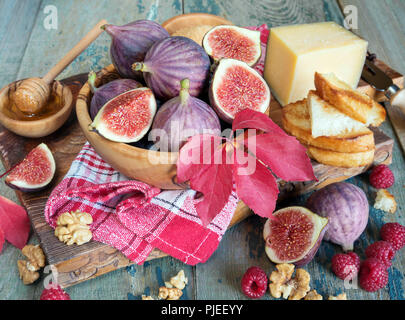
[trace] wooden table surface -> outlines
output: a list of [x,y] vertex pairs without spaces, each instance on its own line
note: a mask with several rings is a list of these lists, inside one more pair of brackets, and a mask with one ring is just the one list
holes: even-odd
[[[111,23],[120,25],[142,18],[146,18],[162,22],[175,15],[193,12],[205,12],[223,16],[241,26],[266,24],[270,27],[280,25],[332,20],[343,24],[342,10],[349,4],[358,8],[358,29],[354,31],[369,41],[370,51],[375,52],[379,58],[401,73],[405,74],[405,0],[244,0],[135,0],[88,0],[84,1],[42,0],[0,0],[0,87],[17,79],[43,75],[95,24],[103,17]],[[139,299],[142,294],[157,296],[158,287],[183,268],[190,281],[181,299],[245,299],[240,289],[240,280],[245,270],[252,265],[259,265],[269,274],[275,266],[266,258],[261,234],[264,220],[255,215],[227,231],[217,250],[205,264],[190,267],[170,257],[150,261],[141,266],[133,265],[66,289],[73,299]],[[396,257],[389,271],[390,281],[387,287],[375,293],[368,293],[361,289],[345,289],[343,281],[336,278],[330,271],[330,258],[341,249],[324,241],[314,261],[305,267],[311,275],[311,286],[325,297],[346,292],[349,299],[405,300],[405,248]],[[378,239],[378,232],[383,223],[397,221],[405,225],[405,218],[402,210],[405,204],[405,161],[390,121],[388,118],[381,128],[387,134],[395,139],[393,163],[391,167],[396,177],[396,183],[390,190],[398,201],[398,210],[394,215],[373,209],[375,191],[368,183],[367,174],[349,180],[363,189],[369,197],[370,209],[370,220],[367,228],[360,240],[355,243],[355,250],[363,259],[365,246]],[[43,274],[41,279],[33,285],[25,286],[18,277],[17,260],[23,257],[19,250],[6,243],[0,256],[0,299],[38,299],[43,289],[43,281],[48,274]],[[76,74],[100,69],[110,63],[109,51],[110,38],[103,34],[58,77],[63,78]],[[58,14],[57,29],[47,30],[43,24],[47,14],[45,9],[49,4],[55,6]],[[16,194],[1,182],[0,193],[17,202]],[[279,205],[303,204],[306,196]],[[29,243],[37,243],[36,237],[32,234]],[[267,293],[263,299],[271,299]],[[0,173],[4,170],[0,163]]]

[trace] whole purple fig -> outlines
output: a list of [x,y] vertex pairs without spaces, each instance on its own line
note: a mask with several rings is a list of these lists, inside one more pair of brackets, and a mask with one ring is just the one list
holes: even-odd
[[110,54],[112,62],[119,74],[124,78],[131,78],[141,80],[143,75],[139,72],[132,71],[131,65],[135,62],[141,61],[143,60],[148,49],[157,41],[169,37],[169,33],[159,24],[153,21],[147,20],[138,20],[122,26],[118,26],[107,24],[102,27],[112,38],[112,42],[110,48]]
[[150,136],[151,140],[155,141],[159,141],[159,147],[160,151],[178,151],[189,137],[202,133],[220,135],[221,129],[219,118],[213,109],[203,101],[189,94],[189,80],[184,78],[180,83],[181,88],[179,96],[171,99],[163,104],[158,111],[154,119]]
[[199,96],[207,85],[210,68],[210,60],[207,54],[201,46],[191,39],[180,36],[173,36],[156,42],[148,51],[143,62],[134,62],[133,67],[134,71],[142,71],[147,86],[152,89],[156,97],[162,100],[167,100],[179,95],[180,89],[180,81],[186,78],[189,78],[189,93],[193,96]]
[[88,78],[88,82],[93,95],[91,102],[90,109],[90,116],[93,121],[98,112],[103,106],[105,103],[118,95],[127,91],[138,88],[143,87],[141,83],[131,79],[117,79],[107,83],[98,88],[95,87],[96,72],[90,71]]

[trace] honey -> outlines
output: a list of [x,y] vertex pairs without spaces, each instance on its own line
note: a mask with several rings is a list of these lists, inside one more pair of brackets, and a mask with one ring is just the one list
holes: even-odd
[[[33,121],[42,119],[50,116],[54,114],[61,110],[63,106],[62,100],[60,96],[53,92],[52,92],[47,102],[39,112],[34,114],[27,114],[20,111],[17,107],[14,102],[10,104],[3,110],[5,115],[10,118],[16,120],[29,121]],[[12,101],[14,99],[9,99]]]

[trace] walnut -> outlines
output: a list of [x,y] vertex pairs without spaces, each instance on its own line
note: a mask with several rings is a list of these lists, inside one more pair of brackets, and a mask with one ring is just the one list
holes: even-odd
[[60,241],[64,242],[68,245],[71,245],[75,243],[79,245],[89,242],[91,240],[92,236],[89,225],[93,222],[93,220],[90,214],[83,212],[76,211],[74,212],[68,212],[64,213],[58,218],[57,222],[57,226],[55,229],[55,236],[57,236]]
[[318,294],[316,290],[312,290],[308,292],[304,299],[305,300],[323,300],[323,297],[319,294]]
[[148,296],[142,295],[141,298],[142,296],[142,300],[154,300],[154,298],[150,296]]
[[158,295],[159,299],[173,300],[177,300],[181,297],[183,293],[182,290],[178,289],[179,288],[174,288],[160,287],[159,289],[159,293]]
[[185,277],[184,270],[180,270],[178,274],[175,276],[171,278],[169,283],[173,286],[181,290],[184,289],[188,282],[188,279]]
[[39,277],[40,276],[38,272],[31,270],[30,271],[29,265],[28,267],[29,262],[24,260],[18,260],[17,263],[20,279],[22,279],[24,284],[26,285],[31,284],[36,281]]
[[346,293],[342,293],[337,296],[329,296],[328,300],[347,300],[347,296]]
[[33,271],[37,271],[45,266],[45,256],[42,250],[39,245],[25,245],[22,250],[22,254],[26,256],[28,259],[27,266],[28,270]]
[[281,296],[285,299],[294,300],[299,300],[305,297],[310,288],[309,284],[310,280],[310,276],[308,272],[303,269],[297,269],[296,273],[294,278],[292,278],[295,266],[291,264],[276,264],[277,271],[273,271],[269,278],[271,282],[269,286],[270,291],[271,295],[275,298],[280,298]]

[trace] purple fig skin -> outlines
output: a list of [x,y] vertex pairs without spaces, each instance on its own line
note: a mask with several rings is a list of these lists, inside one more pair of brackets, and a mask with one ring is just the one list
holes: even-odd
[[337,182],[329,185],[315,192],[309,198],[306,205],[310,210],[320,215],[329,219],[329,227],[325,234],[324,239],[331,242],[342,246],[345,251],[353,250],[353,245],[363,232],[367,226],[369,214],[369,206],[367,198],[364,192],[358,187],[352,184],[344,182]]
[[153,136],[154,130],[163,130],[155,132],[163,132],[165,136],[159,137],[160,147],[160,151],[173,151],[177,152],[184,144],[190,136],[199,134],[208,133],[217,135],[221,135],[221,127],[219,119],[214,110],[205,102],[195,97],[191,96],[188,92],[188,82],[186,79],[181,81],[181,91],[179,96],[171,99],[163,104],[158,111],[154,119],[151,132]]
[[118,79],[107,83],[100,87],[92,89],[94,92],[91,102],[90,109],[90,114],[92,121],[99,111],[105,104],[108,101],[122,93],[134,89],[139,88],[144,86],[140,83],[131,79]]
[[143,60],[148,49],[157,41],[169,37],[169,33],[159,24],[153,21],[147,20],[138,20],[122,26],[117,26],[108,24],[104,26],[105,31],[111,36],[112,40],[110,48],[110,54],[112,62],[117,71],[124,78],[130,78],[140,80],[142,79],[142,73],[132,70],[131,65],[135,62],[141,61]]
[[151,88],[157,98],[165,101],[179,95],[180,89],[180,81],[187,78],[190,82],[189,94],[196,97],[199,96],[207,85],[210,71],[210,59],[204,49],[193,40],[180,36],[174,36],[156,42],[148,51],[143,62],[133,64],[133,69],[143,71],[143,76],[149,88]]

